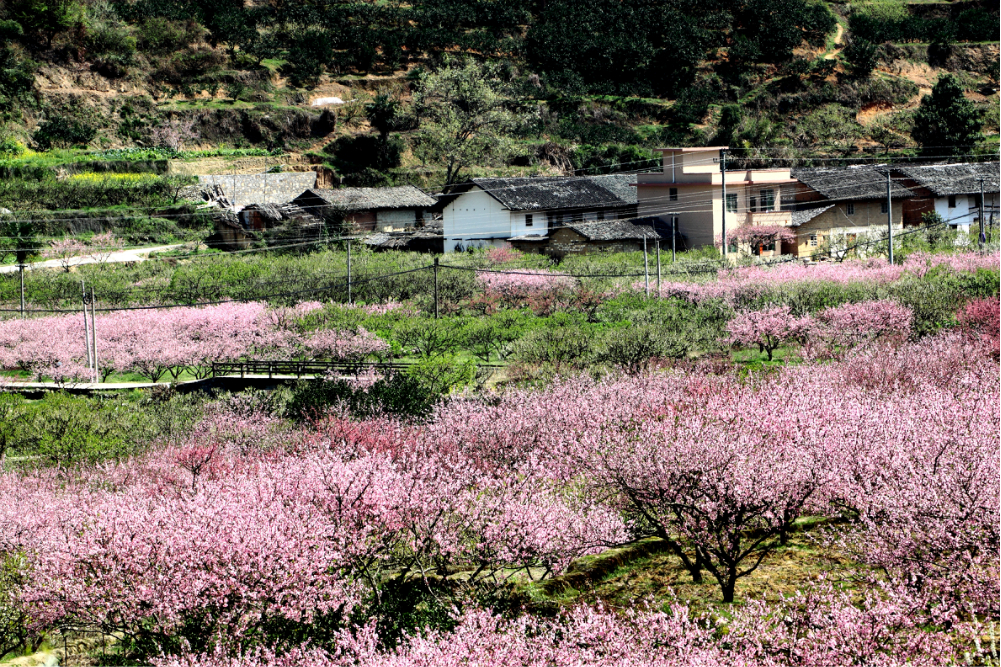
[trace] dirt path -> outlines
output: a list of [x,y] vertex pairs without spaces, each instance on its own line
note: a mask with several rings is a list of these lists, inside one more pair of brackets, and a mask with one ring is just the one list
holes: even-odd
[[[113,253],[106,259],[100,260],[91,255],[82,255],[68,259],[68,266],[97,263],[102,261],[110,263],[125,262],[140,262],[148,259],[149,254],[153,252],[161,252],[183,247],[184,243],[131,249]],[[63,260],[47,260],[40,262],[35,262],[27,265],[28,270],[48,268],[63,268]],[[0,267],[0,273],[12,273],[17,272],[18,268],[15,264]]]
[[842,50],[841,46],[843,42],[844,34],[844,29],[842,24],[838,23],[836,27],[836,34],[834,40],[835,49],[824,55],[824,60],[833,60],[840,54]]

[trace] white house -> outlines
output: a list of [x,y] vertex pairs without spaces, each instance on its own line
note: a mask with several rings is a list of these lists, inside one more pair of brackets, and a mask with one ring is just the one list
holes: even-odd
[[985,225],[991,221],[998,222],[999,203],[999,177],[1001,166],[998,162],[981,162],[915,166],[907,165],[892,167],[892,174],[917,195],[904,205],[904,225],[919,225],[923,214],[934,211],[948,224],[954,228],[969,231],[971,226],[979,226],[981,186],[984,193],[984,207]]
[[477,178],[456,186],[439,198],[444,234],[444,252],[450,252],[476,247],[499,246],[511,239],[545,241],[551,231],[571,222],[621,219],[636,216],[636,196],[632,175],[611,174],[602,176],[537,178]]

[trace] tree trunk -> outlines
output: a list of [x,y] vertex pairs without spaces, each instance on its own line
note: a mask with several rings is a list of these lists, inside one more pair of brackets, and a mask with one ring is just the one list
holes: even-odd
[[737,577],[735,568],[728,568],[725,580],[721,584],[723,599],[724,603],[734,603],[735,586]]

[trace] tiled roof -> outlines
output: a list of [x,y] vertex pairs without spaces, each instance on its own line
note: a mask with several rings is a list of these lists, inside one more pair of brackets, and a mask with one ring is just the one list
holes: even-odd
[[614,220],[610,221],[598,221],[569,224],[565,226],[591,241],[634,240],[640,240],[644,238],[655,239],[661,238],[660,234],[651,225],[639,225],[627,220]]
[[282,204],[290,201],[306,189],[315,187],[317,175],[313,170],[305,172],[290,172],[250,174],[213,174],[197,176],[200,186],[211,189],[216,185],[224,192],[226,197],[235,206],[254,204]]
[[475,178],[472,183],[484,190],[509,210],[523,211],[613,207],[636,203],[635,188],[630,188],[631,200],[625,198],[623,178],[634,178],[617,176],[616,178],[598,177],[495,178]]
[[531,242],[543,242],[548,240],[548,236],[541,234],[525,234],[523,235],[517,236],[507,239],[508,241]]
[[963,194],[980,194],[980,178],[984,181],[983,186],[985,192],[999,193],[999,174],[1001,174],[1001,162],[983,162],[981,163],[967,163],[914,166],[909,165],[892,167],[894,170],[915,181],[932,192],[936,196],[945,196]]
[[[797,168],[791,170],[791,175],[813,190],[830,200],[863,200],[882,199],[887,196],[886,187],[887,181],[885,173],[877,167],[867,165],[836,169],[832,168]],[[892,198],[908,198],[913,196],[913,192],[893,181],[891,192]]]
[[804,210],[794,211],[791,214],[791,227],[797,227],[812,220],[833,207],[835,205],[831,204],[823,207]]
[[587,177],[613,193],[626,204],[635,204],[638,202],[637,187],[635,186],[637,179],[635,174],[608,174]]
[[435,204],[436,200],[416,187],[409,186],[365,188],[310,189],[309,192],[323,199],[332,205],[351,211],[404,208],[429,208]]

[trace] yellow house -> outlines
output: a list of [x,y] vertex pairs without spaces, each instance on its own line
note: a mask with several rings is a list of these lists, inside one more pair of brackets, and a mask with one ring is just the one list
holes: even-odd
[[724,201],[724,174],[720,168],[721,151],[727,148],[662,148],[662,171],[637,174],[638,215],[642,217],[659,217],[669,226],[673,220],[688,249],[717,244],[725,228],[728,233],[744,225],[763,226],[787,226],[791,225],[796,181],[788,169],[728,169],[725,173],[726,196]]
[[851,247],[885,231],[890,221],[887,211],[892,211],[892,222],[894,231],[903,231],[904,202],[915,195],[909,190],[893,180],[888,195],[886,174],[872,165],[834,169],[793,169],[792,174],[800,183],[795,196],[797,210],[793,212],[790,226],[796,231],[796,243],[784,245],[783,252],[801,257],[809,257],[828,242],[835,247]]

